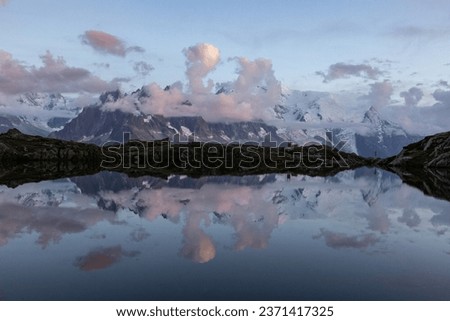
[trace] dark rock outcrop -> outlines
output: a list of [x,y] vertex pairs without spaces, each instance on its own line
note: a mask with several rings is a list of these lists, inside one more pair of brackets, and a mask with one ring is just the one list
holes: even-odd
[[40,161],[44,162],[75,162],[93,164],[99,164],[101,159],[101,151],[99,147],[82,143],[61,141],[61,140],[28,135],[22,134],[18,129],[11,129],[0,135],[0,163],[19,163]]
[[385,159],[379,162],[378,166],[395,173],[407,184],[415,187],[421,190],[424,194],[450,201],[450,132],[446,132],[428,136],[416,143],[405,146],[401,152],[396,156]]
[[6,133],[0,135],[0,184],[15,186],[28,182],[94,174],[101,171],[121,172],[133,177],[150,176],[164,178],[174,174],[185,175],[192,177],[229,175],[236,176],[275,173],[284,173],[291,175],[328,176],[344,170],[366,166],[379,167],[395,173],[406,183],[422,190],[425,194],[450,201],[450,132],[429,136],[421,141],[407,146],[396,156],[382,160],[371,158],[367,159],[352,153],[346,153],[324,145],[319,145],[272,147],[249,145],[190,142],[186,143],[173,143],[168,140],[158,140],[147,142],[132,140],[123,145],[110,145],[102,148],[94,145],[26,135],[15,129],[11,129]]
[[0,183],[13,185],[28,181],[36,181],[41,179],[50,179],[91,174],[104,170],[123,172],[130,176],[142,176],[147,175],[165,178],[174,174],[187,175],[193,177],[227,175],[237,176],[274,173],[301,174],[316,176],[332,175],[340,171],[373,164],[374,160],[365,159],[355,154],[345,153],[324,145],[269,147],[250,145],[189,142],[175,144],[167,140],[161,140],[146,142],[133,140],[123,145],[110,145],[102,148],[94,145],[26,135],[13,128],[0,136]]
[[395,167],[390,169],[391,171],[395,173],[401,178],[403,182],[420,190],[426,195],[433,196],[433,197],[450,201],[450,168],[426,168],[420,169]]
[[418,142],[405,146],[400,153],[396,156],[386,159],[382,163],[388,167],[405,168],[450,168],[450,132],[445,132],[434,135],[425,137],[425,138]]
[[100,170],[101,158],[101,150],[98,146],[72,142],[68,142],[36,136],[25,135],[16,129],[11,129],[5,133],[0,134],[0,184],[5,184],[14,187],[27,182],[34,182],[73,176],[93,174]]

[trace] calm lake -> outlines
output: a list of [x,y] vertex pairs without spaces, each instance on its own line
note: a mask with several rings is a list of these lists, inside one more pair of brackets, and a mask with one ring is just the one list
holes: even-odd
[[420,191],[403,183],[395,174],[373,169],[340,172],[332,177],[270,175],[239,177],[205,177],[198,179],[174,176],[166,180],[152,177],[130,178],[123,174],[104,172],[95,175],[24,184],[15,188],[0,186],[0,299],[5,300],[419,300],[450,300],[450,203],[425,195]]

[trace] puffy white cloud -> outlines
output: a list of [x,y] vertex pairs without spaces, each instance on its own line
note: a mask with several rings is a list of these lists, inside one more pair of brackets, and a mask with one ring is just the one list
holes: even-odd
[[[145,114],[160,114],[166,116],[202,116],[205,120],[213,122],[232,121],[267,120],[273,118],[270,108],[278,102],[281,94],[281,84],[275,77],[271,61],[261,58],[254,60],[250,60],[244,57],[234,57],[227,62],[237,63],[237,77],[234,81],[224,84],[216,84],[210,78],[205,86],[204,80],[207,76],[220,63],[220,53],[219,49],[209,44],[198,44],[183,50],[186,57],[186,73],[188,80],[187,89],[180,81],[164,88],[155,83],[150,84],[143,87],[147,97],[137,101],[131,96],[122,97],[119,101],[107,104],[106,109],[114,110],[120,109],[126,112],[134,112],[139,111]],[[219,93],[212,92],[213,87],[227,87]]]
[[[178,254],[198,263],[205,263],[213,259],[216,254],[216,247],[211,236],[204,231],[204,227],[208,227],[211,223],[211,213],[216,213],[216,218],[220,217],[233,228],[235,242],[233,246],[234,250],[243,250],[247,248],[266,248],[272,233],[279,223],[279,211],[267,196],[273,192],[269,186],[265,189],[256,189],[250,186],[207,184],[198,189],[180,188],[146,189],[138,191],[134,190],[122,191],[117,193],[111,192],[102,192],[101,196],[104,200],[111,201],[123,207],[133,209],[138,203],[142,211],[141,216],[149,220],[155,220],[164,214],[165,218],[174,222],[183,221],[183,244]],[[189,200],[186,204],[181,200]]]
[[212,80],[209,80],[206,87],[203,83],[203,78],[216,67],[220,60],[220,53],[219,49],[212,45],[207,43],[201,43],[194,46],[189,47],[183,50],[183,52],[187,58],[186,65],[187,68],[186,73],[192,93],[202,93],[211,91],[214,85]]
[[216,254],[216,248],[212,239],[212,238],[203,231],[200,226],[204,216],[197,213],[193,213],[187,217],[187,222],[183,230],[184,239],[183,240],[183,246],[180,251],[180,255],[198,263],[205,263],[215,258]]
[[[237,79],[229,84],[230,93],[221,93],[198,102],[200,106],[204,106],[204,113],[205,117],[212,121],[220,121],[221,119],[232,120],[253,120],[257,119],[266,120],[271,118],[270,107],[274,106],[279,100],[281,93],[281,84],[275,77],[271,61],[267,59],[260,58],[255,60],[250,60],[244,57],[241,57],[232,59],[238,63],[237,75]],[[205,97],[194,97],[200,100]],[[197,100],[193,98],[193,103]]]
[[196,115],[198,111],[196,109],[190,108],[192,106],[181,105],[187,98],[186,94],[183,91],[182,83],[178,82],[164,89],[154,82],[142,88],[146,91],[146,95],[150,97],[137,107],[145,114],[158,114],[168,116],[177,116],[181,115],[192,116]]

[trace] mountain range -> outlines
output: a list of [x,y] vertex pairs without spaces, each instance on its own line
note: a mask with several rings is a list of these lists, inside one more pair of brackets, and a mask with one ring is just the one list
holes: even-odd
[[19,129],[21,132],[32,135],[47,136],[53,131],[63,128],[66,123],[77,116],[81,109],[73,103],[73,100],[58,93],[53,94],[41,93],[26,93],[17,97],[16,101],[8,105],[0,105],[0,133],[3,133],[13,128]]
[[[30,93],[21,95],[17,100],[15,108],[0,105],[0,133],[15,127],[24,133],[100,145],[111,142],[121,142],[128,139],[153,140],[168,138],[183,141],[212,141],[221,143],[238,142],[258,142],[269,141],[278,143],[289,141],[299,144],[314,143],[328,144],[347,152],[353,152],[365,157],[387,157],[395,155],[407,144],[417,141],[422,137],[409,134],[397,124],[382,118],[379,112],[373,107],[368,108],[364,115],[348,112],[345,102],[332,94],[328,93],[284,89],[278,104],[272,107],[273,121],[265,122],[261,120],[228,122],[209,122],[200,116],[166,117],[162,115],[150,115],[139,112],[131,113],[119,109],[111,110],[105,107],[110,103],[120,105],[123,99],[132,97],[137,103],[149,97],[145,90],[139,89],[129,95],[118,90],[103,93],[96,103],[83,107],[75,105],[74,101],[60,94],[48,94]],[[216,94],[227,94],[226,89],[220,87]],[[179,102],[189,108],[190,101]]]

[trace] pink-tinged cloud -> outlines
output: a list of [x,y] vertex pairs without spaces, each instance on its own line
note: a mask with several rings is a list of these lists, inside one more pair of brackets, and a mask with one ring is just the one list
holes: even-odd
[[0,0],[0,5],[4,6],[5,5],[6,5],[9,0]]
[[[227,186],[212,184],[207,184],[198,189],[176,188],[146,189],[140,191],[102,192],[102,199],[113,202],[121,207],[137,210],[135,204],[139,204],[141,217],[151,220],[160,218],[163,213],[165,218],[174,222],[185,222],[183,229],[183,244],[178,254],[196,263],[207,263],[216,256],[216,248],[213,238],[204,231],[204,227],[208,227],[211,223],[210,213],[215,213],[215,219],[219,219],[224,224],[230,225],[234,229],[233,238],[235,242],[233,249],[238,250],[243,250],[247,248],[261,249],[267,247],[272,232],[279,224],[279,212],[267,195],[272,193],[271,188],[265,189],[258,189],[248,186],[237,186],[233,185]],[[182,200],[189,200],[187,203]]]
[[76,260],[75,264],[80,270],[88,272],[107,268],[117,263],[124,257],[133,257],[139,254],[136,252],[130,252],[126,251],[119,245],[111,247],[97,249],[90,252],[86,255],[81,257]]
[[216,249],[214,244],[212,238],[203,231],[200,226],[203,216],[201,213],[194,213],[188,216],[186,225],[183,230],[184,239],[183,240],[183,246],[180,251],[180,255],[197,263],[206,263],[216,257]]
[[125,42],[117,37],[111,34],[102,31],[94,30],[87,30],[84,34],[80,36],[82,43],[88,45],[98,52],[105,54],[109,54],[124,57],[130,52],[139,52],[141,53],[145,51],[142,47],[136,46],[127,47]]
[[69,208],[47,207],[39,207],[33,208],[5,202],[0,205],[0,246],[7,244],[10,239],[14,238],[23,233],[36,233],[38,236],[36,243],[45,248],[51,243],[57,243],[67,234],[72,234],[81,233],[90,227],[102,220],[107,220],[108,216],[103,212],[97,209],[88,209],[80,210]]
[[[205,85],[205,79],[210,72],[216,68],[220,61],[220,53],[219,49],[209,44],[199,44],[188,48],[183,51],[186,57],[186,73],[188,80],[187,91],[180,81],[162,89],[156,82],[143,87],[147,95],[137,101],[135,97],[131,95],[126,96],[117,101],[106,104],[103,108],[107,110],[119,110],[132,113],[139,111],[145,114],[158,114],[166,116],[200,116],[209,122],[267,120],[274,118],[270,108],[278,103],[281,96],[281,84],[275,77],[271,61],[267,59],[260,58],[253,60],[242,57],[237,57],[227,60],[238,65],[236,72],[238,77],[233,81],[223,84],[216,84],[212,79],[208,79]],[[214,87],[223,89],[218,92],[211,91]],[[189,100],[189,104],[183,103]]]
[[214,85],[212,80],[208,80],[206,87],[204,84],[202,79],[216,67],[220,60],[220,50],[216,47],[207,43],[202,43],[189,47],[183,50],[183,52],[187,58],[186,65],[187,66],[186,75],[189,81],[190,90],[194,93],[202,93],[211,91]]
[[117,84],[111,82],[107,82],[94,75],[86,69],[68,66],[62,57],[55,58],[48,50],[44,55],[40,56],[43,65],[39,67],[33,66],[27,66],[23,63],[13,58],[10,53],[0,50],[0,93],[9,94],[16,94],[33,91],[33,92],[66,93],[77,93],[82,92],[93,93],[97,93],[117,88]]

